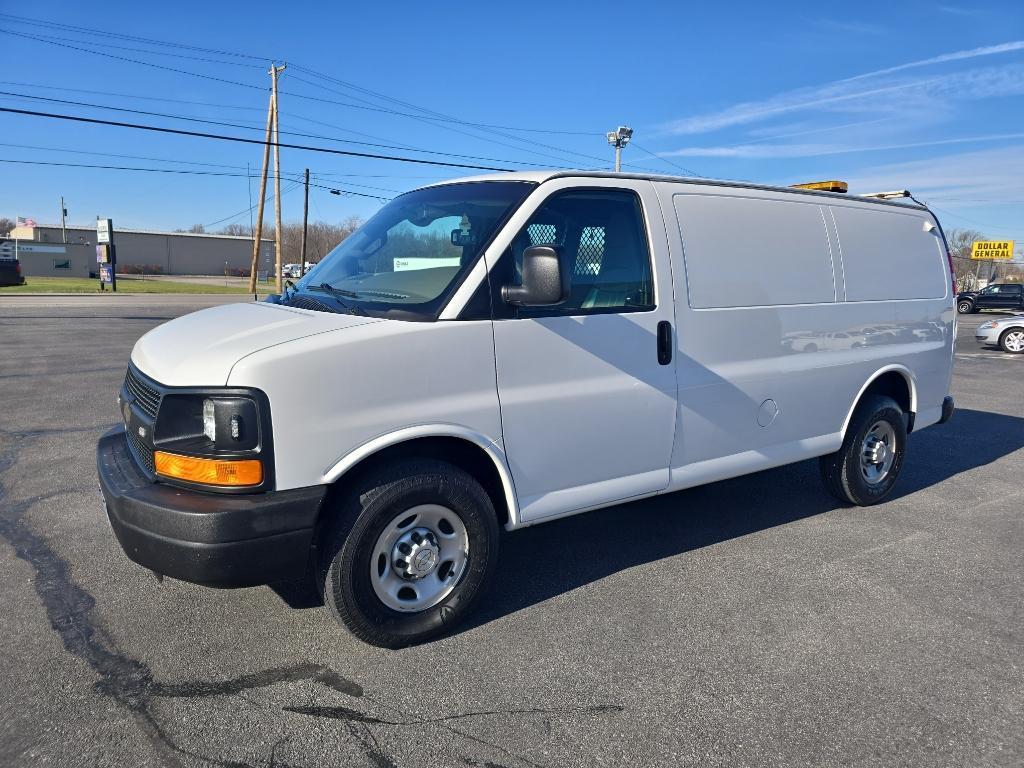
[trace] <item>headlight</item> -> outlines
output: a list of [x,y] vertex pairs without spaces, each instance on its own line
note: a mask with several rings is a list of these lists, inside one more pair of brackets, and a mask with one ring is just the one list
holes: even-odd
[[155,471],[158,476],[188,484],[223,488],[252,489],[270,484],[272,467],[269,425],[269,407],[262,393],[228,390],[222,394],[209,391],[167,392],[162,399],[153,435]]
[[216,432],[215,409],[214,402],[210,399],[204,399],[202,407],[203,425],[203,431],[205,436],[211,441],[216,442]]
[[997,321],[989,321],[984,323],[979,326],[979,330],[984,329],[993,328],[997,326]]

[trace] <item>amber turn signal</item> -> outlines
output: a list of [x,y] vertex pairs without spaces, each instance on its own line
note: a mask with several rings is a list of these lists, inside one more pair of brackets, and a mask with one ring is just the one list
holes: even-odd
[[156,451],[154,455],[156,474],[167,477],[201,484],[223,486],[258,486],[263,480],[262,463],[258,460],[221,460],[187,456],[160,451]]

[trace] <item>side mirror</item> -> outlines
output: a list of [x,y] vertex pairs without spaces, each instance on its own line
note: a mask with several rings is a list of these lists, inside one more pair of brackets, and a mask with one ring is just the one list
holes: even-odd
[[502,299],[508,303],[523,306],[547,306],[560,304],[568,298],[570,289],[570,282],[568,274],[564,273],[557,249],[550,246],[531,246],[523,251],[522,276],[522,285],[507,285],[502,287]]

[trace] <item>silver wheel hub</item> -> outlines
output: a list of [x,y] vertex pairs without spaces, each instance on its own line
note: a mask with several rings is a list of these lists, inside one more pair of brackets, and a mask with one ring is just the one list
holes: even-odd
[[860,464],[862,475],[869,484],[880,484],[889,474],[892,469],[896,456],[896,432],[888,422],[880,420],[874,423],[865,435],[862,443]]
[[410,508],[394,516],[381,532],[371,553],[369,565],[371,583],[377,597],[387,607],[400,612],[419,612],[435,606],[449,595],[465,573],[469,560],[469,536],[463,520],[451,509],[437,504],[425,504]]
[[890,450],[886,444],[875,436],[872,436],[867,443],[865,451],[865,456],[868,462],[875,465],[882,464],[888,457]]
[[422,578],[431,573],[439,563],[440,549],[434,534],[428,528],[418,527],[402,535],[394,546],[392,554],[392,563],[397,572],[405,578],[410,580]]
[[1014,331],[1007,334],[1005,341],[1006,347],[1010,350],[1016,352],[1024,351],[1024,332],[1020,331]]

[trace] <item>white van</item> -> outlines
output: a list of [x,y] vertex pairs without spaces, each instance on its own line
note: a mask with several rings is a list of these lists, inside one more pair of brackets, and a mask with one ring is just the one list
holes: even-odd
[[125,423],[98,444],[98,470],[111,525],[127,556],[160,574],[211,586],[250,586],[312,574],[332,614],[365,641],[394,648],[440,634],[471,611],[498,566],[499,532],[820,456],[824,487],[846,503],[872,505],[888,495],[902,467],[908,433],[948,419],[954,409],[950,393],[955,313],[951,266],[940,224],[924,206],[824,192],[632,174],[549,172],[480,177],[421,188],[391,201],[286,293],[263,303],[223,305],[172,320],[139,339],[119,398]]

